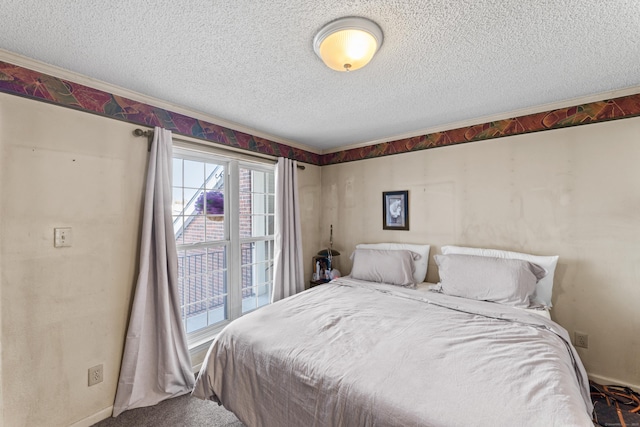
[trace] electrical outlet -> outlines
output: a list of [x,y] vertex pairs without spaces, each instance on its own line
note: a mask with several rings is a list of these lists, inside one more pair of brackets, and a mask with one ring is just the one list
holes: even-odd
[[577,347],[588,348],[588,334],[579,332],[574,332],[574,345]]
[[91,386],[95,385],[103,381],[103,365],[101,364],[96,366],[89,368],[88,373],[88,385]]

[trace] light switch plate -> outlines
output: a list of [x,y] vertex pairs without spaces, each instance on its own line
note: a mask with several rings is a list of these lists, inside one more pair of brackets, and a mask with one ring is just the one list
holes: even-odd
[[72,247],[72,231],[71,227],[66,227],[64,228],[54,228],[54,247],[58,248],[61,247]]

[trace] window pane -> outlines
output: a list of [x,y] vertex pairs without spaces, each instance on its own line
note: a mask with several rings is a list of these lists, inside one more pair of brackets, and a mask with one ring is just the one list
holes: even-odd
[[210,286],[209,293],[211,298],[209,300],[209,325],[211,325],[228,318],[227,299],[228,286],[227,281],[227,275],[226,252],[225,248],[210,248],[208,256],[209,258],[209,267],[212,272],[210,279]]
[[178,272],[180,277],[186,278],[205,274],[207,273],[206,254],[206,249],[192,249],[194,250],[180,251],[178,252],[179,266],[183,265],[183,269]]
[[265,177],[265,173],[260,171],[253,171],[253,192],[260,193],[264,193],[266,189]]
[[185,244],[190,244],[202,242],[204,241],[205,221],[206,219],[204,215],[200,214],[196,215],[187,216],[184,221],[183,242]]
[[226,250],[222,247],[219,248],[208,248],[208,269],[212,272],[209,277],[209,297],[208,304],[208,325],[212,325],[228,318],[227,301],[227,282],[226,259]]
[[205,178],[205,170],[203,162],[188,160],[184,160],[184,182],[183,186],[191,188],[200,188],[203,186]]
[[250,242],[248,243],[243,243],[241,246],[241,265],[243,266],[251,264],[253,264],[253,256],[254,250],[256,243],[254,242]]
[[273,186],[274,178],[274,173],[242,168],[240,170],[241,183],[240,204],[240,237],[243,238],[267,236],[273,234],[273,228],[272,221],[264,215],[273,213],[274,207],[274,195],[268,194]]
[[182,159],[174,158],[173,161],[173,178],[172,180],[173,186],[180,187],[184,186],[183,185],[182,172]]
[[273,274],[273,241],[260,241],[258,242],[244,243],[241,247],[242,282],[243,296],[249,295],[244,291],[252,287],[272,282]]
[[253,286],[253,268],[255,247],[255,243],[243,243],[241,247],[242,284],[243,294],[244,296],[244,289],[248,288]]
[[196,307],[197,303],[192,305],[188,305],[183,308],[183,317],[182,319],[187,333],[193,332],[197,330],[202,328],[202,315],[198,313],[198,308]]
[[178,215],[182,213],[184,206],[183,192],[181,187],[173,187],[172,192],[172,199],[173,197],[172,206],[172,212],[174,215]]
[[267,212],[273,214],[275,211],[275,196],[273,195],[268,195],[267,198]]
[[265,212],[265,198],[264,194],[260,193],[252,193],[252,207],[251,212],[254,214],[260,214]]
[[251,295],[246,297],[243,294],[242,307],[242,312],[243,314],[253,310],[256,309],[258,304],[257,299],[257,295],[256,295],[252,293]]
[[254,292],[253,294],[253,288],[250,288],[250,292],[245,293],[244,291],[243,293],[242,306],[242,312],[243,314],[248,312],[257,308],[258,305],[257,296]]
[[240,238],[247,238],[252,236],[252,217],[249,215],[240,215],[239,222],[240,220],[240,231],[239,229]]
[[243,297],[250,295],[252,291],[253,279],[253,265],[249,265],[241,268],[242,288]]
[[251,218],[252,224],[251,237],[260,237],[265,236],[265,227],[264,216],[260,215],[253,215]]
[[216,189],[214,190],[209,190],[205,192],[200,192],[196,205],[197,210],[201,210],[205,213],[209,215],[224,215],[224,193],[223,189]]
[[178,245],[183,243],[184,239],[184,218],[181,216],[174,216],[173,219],[173,225],[176,243]]
[[265,262],[271,260],[269,248],[270,241],[261,241],[259,242],[255,242],[255,247],[254,251],[255,255],[255,262]]
[[262,285],[264,286],[253,287],[247,290],[247,293],[243,292],[242,308],[242,312],[245,313],[255,309],[262,306],[269,304],[271,299],[271,285]]
[[227,318],[227,265],[226,246],[198,249],[178,252],[178,264],[179,290],[184,323],[188,333],[193,332],[216,323]]
[[212,297],[219,297],[227,295],[227,275],[225,270],[219,270],[221,271],[216,271],[212,273],[211,278],[211,287],[210,292]]
[[211,298],[209,301],[209,308],[207,313],[208,317],[208,326],[213,325],[224,320],[228,319],[227,312],[227,299],[226,295],[221,297]]
[[267,218],[267,235],[271,235],[270,236],[274,235],[274,228],[275,216],[273,215],[269,215]]
[[224,188],[225,169],[223,165],[220,165],[211,163],[207,163],[205,166],[206,189],[219,189]]
[[253,281],[253,265],[247,265],[241,268],[242,284],[242,312],[244,313],[251,310],[257,308],[256,296],[252,285]]
[[193,213],[195,207],[195,203],[200,193],[199,189],[195,188],[183,187],[183,197],[182,201],[183,207],[185,214]]
[[[225,240],[224,211],[224,184],[226,165],[209,162],[192,160],[173,159],[181,165],[184,179],[176,182],[182,183],[184,188],[174,184],[173,195],[173,207],[174,215],[181,215],[185,217],[180,228],[175,224],[176,240],[182,244],[190,244],[211,241]],[[208,215],[212,223],[207,223],[204,218]]]
[[267,175],[267,192],[270,194],[274,194],[275,192],[275,176],[272,172]]
[[205,220],[203,221],[205,226],[205,238],[208,242],[224,240],[225,238],[225,234],[224,215],[207,215]]
[[261,285],[271,282],[271,275],[270,275],[272,268],[269,262],[266,261],[255,264],[254,269],[255,273],[254,278],[254,286]]
[[248,169],[244,168],[240,168],[239,171],[239,186],[240,192],[250,192],[251,190],[251,171]]
[[[226,271],[227,267],[227,263],[226,248],[224,245],[219,247],[207,248],[207,269],[209,272],[216,273]],[[226,284],[226,279],[225,282],[224,287],[221,293],[227,293]]]
[[257,288],[257,307],[259,307],[270,304],[271,299],[271,292],[272,288],[271,284],[266,284]]
[[240,207],[240,214],[250,214],[252,210],[251,207],[251,194],[247,192],[248,193],[240,193],[239,205]]
[[206,305],[208,296],[207,281],[207,275],[206,250],[202,249],[182,251],[178,252],[178,274],[183,284],[183,291],[181,294],[181,304],[184,308],[184,319],[187,332],[191,332],[199,328],[206,326]]

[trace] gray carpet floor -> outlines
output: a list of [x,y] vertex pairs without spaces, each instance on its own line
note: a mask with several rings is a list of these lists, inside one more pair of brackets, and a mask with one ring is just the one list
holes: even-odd
[[202,426],[221,427],[245,427],[235,416],[235,415],[213,401],[205,401],[192,397],[188,394],[164,401],[152,407],[134,409],[124,412],[116,418],[109,418],[93,425],[93,427],[198,427]]

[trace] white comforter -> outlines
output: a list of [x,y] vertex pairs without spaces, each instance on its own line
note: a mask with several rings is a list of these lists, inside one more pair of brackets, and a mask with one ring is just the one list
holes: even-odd
[[563,327],[540,316],[496,304],[474,301],[432,293],[428,294],[387,285],[379,285],[343,278],[307,291],[256,311],[233,322],[221,332],[210,348],[192,395],[220,402],[248,426],[306,427],[311,426],[563,426],[592,426],[590,415],[592,408],[585,371]]

